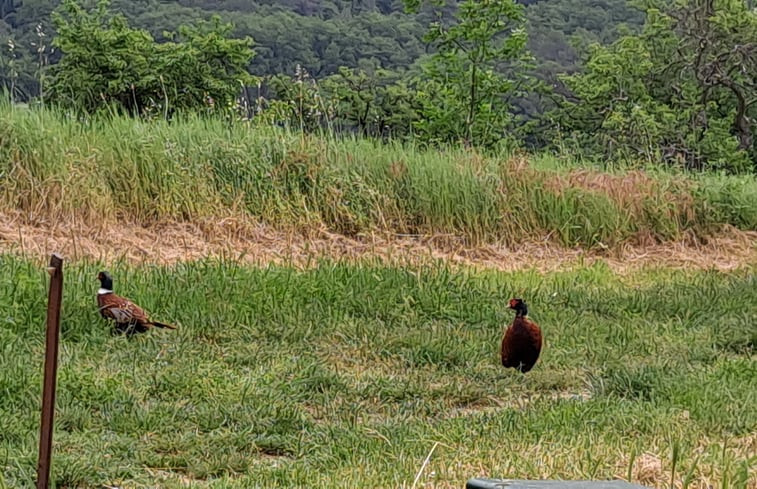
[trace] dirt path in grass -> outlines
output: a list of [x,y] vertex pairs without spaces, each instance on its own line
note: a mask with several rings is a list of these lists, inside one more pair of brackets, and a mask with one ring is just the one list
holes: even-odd
[[319,258],[356,260],[373,259],[388,263],[417,263],[443,260],[462,265],[503,270],[529,269],[548,271],[586,265],[601,259],[619,273],[651,265],[678,268],[713,268],[725,270],[757,264],[757,234],[730,230],[706,243],[680,242],[642,246],[626,246],[617,250],[596,250],[569,249],[542,242],[528,243],[513,249],[495,245],[470,247],[454,236],[378,236],[368,235],[352,238],[324,231],[312,231],[306,236],[279,231],[268,226],[229,219],[197,223],[165,223],[145,227],[131,223],[112,223],[100,226],[88,226],[78,223],[42,222],[26,224],[17,216],[0,213],[0,252],[9,252],[44,259],[52,252],[59,252],[69,260],[89,259],[107,263],[120,260],[136,263],[169,263],[206,257],[220,257],[262,265],[270,263],[307,266]]

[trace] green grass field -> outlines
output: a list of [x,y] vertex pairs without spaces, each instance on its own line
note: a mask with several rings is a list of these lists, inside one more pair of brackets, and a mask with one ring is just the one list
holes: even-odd
[[[462,488],[468,477],[599,479],[620,477],[658,487],[757,488],[757,364],[753,355],[757,334],[757,278],[752,267],[737,272],[649,270],[618,276],[602,265],[557,273],[473,271],[432,264],[398,269],[371,263],[320,262],[305,270],[286,267],[253,268],[222,261],[179,263],[170,267],[111,265],[117,291],[135,300],[158,319],[177,322],[179,331],[155,331],[131,339],[111,336],[93,304],[98,264],[66,263],[53,472],[57,487],[303,487]],[[32,487],[35,477],[47,278],[43,264],[0,254],[0,487]],[[498,366],[497,350],[502,331],[513,316],[504,304],[513,295],[523,296],[544,331],[546,345],[536,369],[525,376]],[[431,460],[413,484],[426,456],[435,447]]]

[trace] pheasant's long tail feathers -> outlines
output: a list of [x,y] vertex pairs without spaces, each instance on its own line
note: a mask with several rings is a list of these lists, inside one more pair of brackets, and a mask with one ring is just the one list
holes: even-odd
[[155,321],[150,321],[149,325],[150,324],[157,327],[175,330],[176,328],[177,330],[176,326],[168,324]]

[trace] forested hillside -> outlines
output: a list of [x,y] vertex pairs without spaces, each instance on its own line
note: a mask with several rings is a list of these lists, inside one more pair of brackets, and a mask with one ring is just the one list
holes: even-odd
[[[217,14],[234,24],[233,36],[239,37],[251,36],[255,42],[255,57],[249,67],[250,73],[258,75],[293,74],[298,63],[314,77],[319,78],[335,73],[340,66],[355,68],[401,70],[409,69],[428,50],[422,38],[433,15],[427,9],[415,15],[405,14],[401,0],[253,0],[184,0],[169,2],[154,0],[113,0],[111,10],[123,12],[134,27],[147,29],[157,40],[163,39],[164,32],[176,31],[178,27]],[[641,12],[629,6],[627,0],[601,0],[590,2],[579,0],[525,0],[530,36],[529,45],[542,72],[551,74],[575,71],[579,59],[575,45],[585,45],[592,41],[609,42],[617,38],[619,26],[625,24],[635,29],[644,20]],[[50,48],[50,37],[55,34],[49,15],[60,2],[45,0],[0,0],[0,61],[2,84],[9,89],[12,77],[17,76],[14,86],[20,99],[37,96],[40,64],[54,63],[60,56]]]

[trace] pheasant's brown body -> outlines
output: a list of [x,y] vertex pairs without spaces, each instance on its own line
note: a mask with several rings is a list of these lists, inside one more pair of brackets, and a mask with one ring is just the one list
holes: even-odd
[[111,291],[112,284],[112,280],[107,272],[101,272],[98,277],[104,287],[98,291],[97,298],[97,302],[100,313],[103,318],[114,320],[116,331],[129,334],[144,332],[153,327],[158,327],[172,329],[177,329],[172,325],[155,321],[150,319],[142,308],[127,299],[117,295]]
[[536,363],[540,353],[542,345],[542,336],[541,331],[538,325],[526,317],[518,315],[506,331],[501,344],[501,359],[503,367],[514,368],[524,373],[530,371]]
[[116,329],[121,332],[134,333],[139,333],[144,332],[154,326],[164,328],[175,329],[173,325],[166,324],[151,320],[140,307],[128,300],[113,293],[98,294],[97,299],[99,310],[102,316],[107,319],[111,319],[115,321]]

